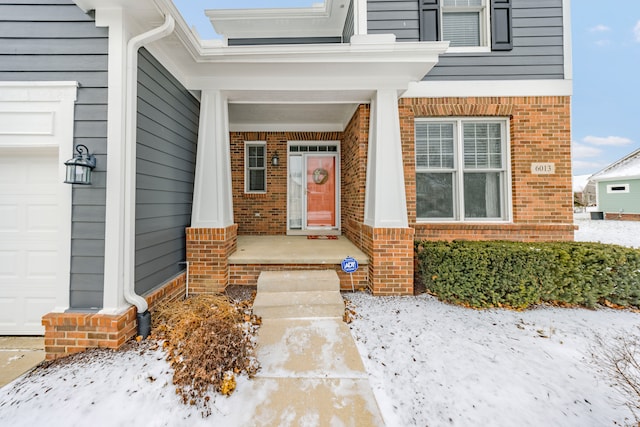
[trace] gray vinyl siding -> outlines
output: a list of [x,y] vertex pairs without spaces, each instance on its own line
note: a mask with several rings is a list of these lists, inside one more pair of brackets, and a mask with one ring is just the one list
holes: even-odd
[[[441,55],[439,63],[423,80],[502,80],[525,79],[564,79],[563,34],[563,19],[562,0],[513,0],[513,50],[487,53],[462,53]],[[399,41],[419,41],[420,34],[418,4],[418,0],[368,0],[368,33],[373,34],[394,33]]]
[[107,28],[96,28],[94,19],[85,13],[70,0],[0,0],[0,81],[77,81],[79,85],[75,110],[74,144],[84,143],[97,158],[97,165],[93,175],[93,184],[87,187],[73,186],[70,301],[71,308],[101,308],[103,303],[105,208],[105,188],[106,172],[108,32]]
[[345,21],[342,37],[344,43],[349,43],[351,37],[355,32],[355,28],[354,5],[354,0],[350,0],[349,7]]
[[135,288],[137,293],[143,294],[156,287],[186,268],[179,264],[186,259],[185,228],[190,225],[200,104],[146,49],[141,49],[139,54],[138,79],[138,109],[136,199],[136,241]]

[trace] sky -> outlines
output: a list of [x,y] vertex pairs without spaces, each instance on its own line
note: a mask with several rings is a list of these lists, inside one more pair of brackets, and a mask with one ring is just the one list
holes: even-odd
[[[590,175],[640,148],[640,0],[614,0],[615,7],[602,7],[603,2],[594,0],[571,0],[574,93],[572,100],[572,157],[574,175]],[[308,7],[322,0],[272,0],[268,2],[263,0],[174,0],[189,24],[196,27],[202,39],[218,38],[204,13],[203,9],[213,9],[277,7]]]

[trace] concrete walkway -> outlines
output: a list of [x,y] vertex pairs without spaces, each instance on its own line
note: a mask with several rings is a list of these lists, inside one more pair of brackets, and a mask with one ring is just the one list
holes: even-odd
[[262,317],[263,322],[258,335],[257,356],[262,368],[253,382],[255,389],[267,390],[251,417],[253,425],[264,426],[298,425],[339,426],[384,426],[383,420],[368,381],[367,375],[349,329],[343,321],[344,303],[339,291],[339,280],[335,271],[298,271],[294,272],[262,272],[258,282],[258,291],[254,304],[254,313]]
[[0,337],[0,388],[14,380],[43,361],[45,357],[43,337]]

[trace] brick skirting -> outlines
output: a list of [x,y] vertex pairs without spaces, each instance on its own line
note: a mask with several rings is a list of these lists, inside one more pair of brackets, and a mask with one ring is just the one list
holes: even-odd
[[[263,271],[321,270],[334,269],[337,273],[340,280],[340,289],[345,291],[352,290],[352,285],[351,278],[349,274],[343,272],[340,265],[314,264],[231,264],[229,268],[230,273],[229,278],[229,285],[235,285],[256,286],[259,274]],[[356,289],[366,289],[368,286],[368,273],[367,264],[360,266],[359,270],[352,274],[353,278],[353,287]]]
[[[98,313],[77,312],[49,313],[42,317],[42,323],[45,328],[45,351],[47,361],[83,351],[89,348],[104,348],[117,349],[137,334],[136,309],[133,305],[123,313],[114,315]],[[184,298],[186,291],[186,274],[182,273],[159,288],[144,296],[151,310],[160,303]]]
[[430,223],[428,224],[415,224],[415,240],[501,240],[530,242],[535,241],[573,241],[576,226],[572,224],[513,224],[495,223],[491,224],[447,223]]

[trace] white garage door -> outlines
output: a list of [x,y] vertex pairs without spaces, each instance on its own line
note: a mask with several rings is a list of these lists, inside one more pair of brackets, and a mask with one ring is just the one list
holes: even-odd
[[58,268],[58,229],[59,219],[57,189],[59,185],[57,148],[25,148],[21,149],[0,147],[0,335],[5,334],[42,334],[41,317],[52,310],[55,305],[56,284]]

